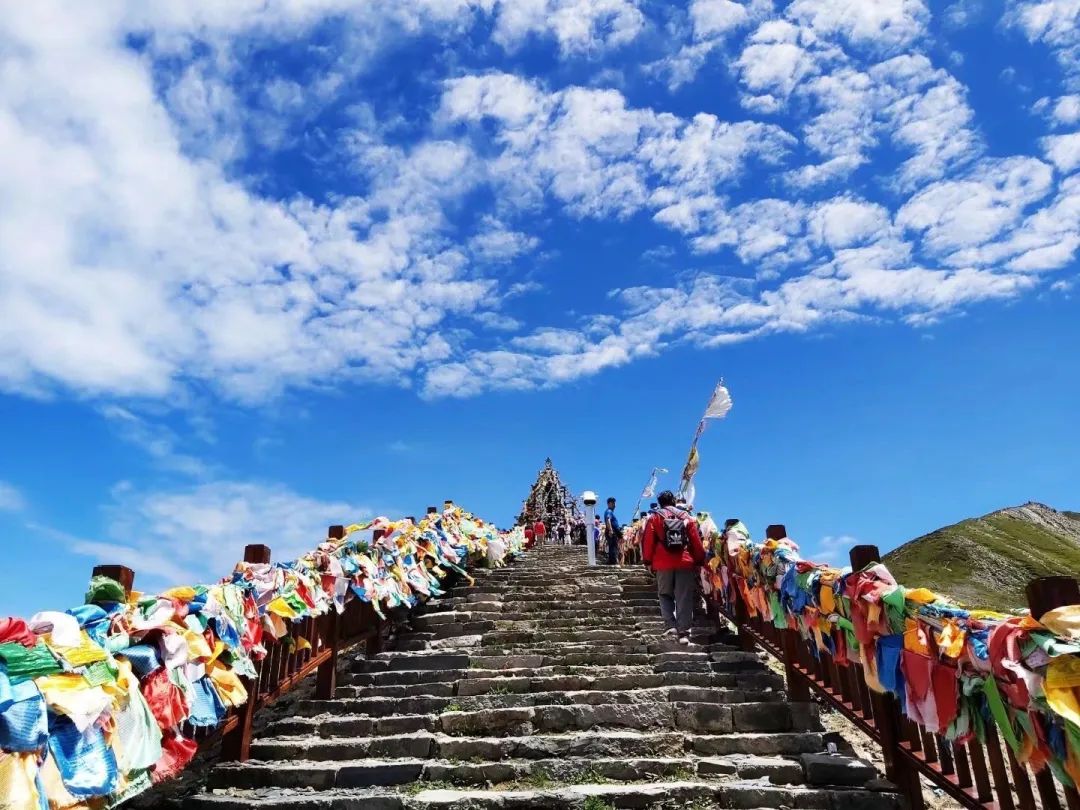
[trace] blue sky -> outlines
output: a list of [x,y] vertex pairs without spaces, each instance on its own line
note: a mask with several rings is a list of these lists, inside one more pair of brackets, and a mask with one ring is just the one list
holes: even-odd
[[1080,219],[1080,10],[1076,0],[926,3],[915,0],[690,0],[406,0],[144,4],[119,0],[94,4],[24,3],[0,24],[0,527],[5,565],[0,615],[74,604],[95,562],[128,562],[144,589],[224,576],[247,542],[266,542],[280,559],[312,547],[328,524],[416,512],[447,497],[506,525],[548,454],[573,487],[619,496],[624,518],[654,464],[680,470],[693,429],[716,378],[727,378],[736,406],[703,437],[698,504],[745,520],[755,533],[783,521],[810,557],[838,559],[856,541],[888,547],[949,522],[1030,499],[1080,509],[1076,290]]

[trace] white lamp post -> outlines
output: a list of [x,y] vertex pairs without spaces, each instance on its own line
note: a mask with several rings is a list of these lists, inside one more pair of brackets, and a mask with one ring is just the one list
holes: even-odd
[[597,502],[597,497],[595,493],[591,491],[585,491],[581,497],[586,508],[586,531],[588,555],[588,566],[596,566],[596,551],[594,533],[594,509]]

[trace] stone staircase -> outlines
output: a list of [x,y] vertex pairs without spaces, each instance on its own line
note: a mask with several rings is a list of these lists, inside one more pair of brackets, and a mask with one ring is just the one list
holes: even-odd
[[252,761],[215,766],[206,791],[185,803],[191,810],[230,810],[244,808],[315,808],[359,810],[573,808],[806,808],[810,810],[890,810],[904,806],[897,794],[866,789],[883,785],[872,770],[852,759],[828,755],[815,705],[786,703],[782,679],[767,669],[759,656],[716,641],[704,616],[695,626],[690,647],[664,640],[654,585],[642,568],[587,568],[584,547],[542,547],[508,568],[477,573],[475,587],[461,586],[425,607],[391,652],[357,660],[332,701],[300,701],[295,715],[275,723],[252,747]]

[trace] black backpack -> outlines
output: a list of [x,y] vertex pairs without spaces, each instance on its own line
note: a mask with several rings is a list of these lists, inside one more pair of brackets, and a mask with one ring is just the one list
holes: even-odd
[[663,545],[668,551],[677,553],[685,550],[688,544],[687,528],[684,515],[678,513],[674,516],[662,511],[661,516],[663,520],[664,530]]

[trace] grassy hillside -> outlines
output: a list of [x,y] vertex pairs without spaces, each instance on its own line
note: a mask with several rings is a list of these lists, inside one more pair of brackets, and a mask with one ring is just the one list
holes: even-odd
[[898,581],[909,587],[926,586],[968,606],[1008,610],[1027,606],[1024,589],[1029,580],[1039,576],[1056,575],[1080,576],[1080,512],[1059,512],[1041,504],[1031,503],[960,522],[915,539],[885,555],[885,562]]

